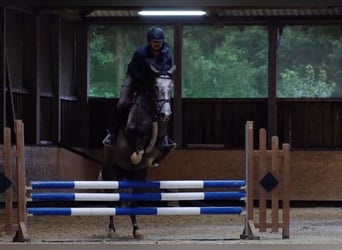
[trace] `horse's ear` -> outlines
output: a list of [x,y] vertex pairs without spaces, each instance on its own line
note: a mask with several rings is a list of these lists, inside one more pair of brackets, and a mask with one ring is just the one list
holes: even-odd
[[169,73],[167,74],[172,74],[175,70],[176,69],[176,65],[174,63],[171,68],[167,71]]

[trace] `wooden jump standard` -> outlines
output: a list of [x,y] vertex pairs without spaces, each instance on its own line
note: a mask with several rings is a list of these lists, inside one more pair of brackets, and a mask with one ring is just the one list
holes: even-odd
[[[290,211],[289,200],[290,157],[290,146],[286,143],[282,144],[282,150],[279,149],[279,137],[273,136],[271,140],[271,150],[267,150],[267,142],[266,130],[263,128],[259,130],[259,150],[254,150],[253,129],[253,121],[247,121],[245,127],[245,144],[246,184],[247,188],[246,193],[246,209],[245,228],[241,238],[247,238],[252,239],[257,236],[256,227],[261,232],[265,232],[270,227],[272,232],[278,232],[282,227],[282,239],[289,239],[289,215]],[[254,200],[258,194],[259,207],[258,212],[259,222],[255,223],[255,214],[258,210],[254,208]],[[269,222],[267,214],[267,200],[271,200],[271,221]],[[282,222],[278,216],[280,211],[279,206],[280,201],[282,206]],[[271,166],[270,169],[266,168],[267,164]],[[254,185],[258,183],[254,180],[259,180],[259,185]],[[253,170],[259,170],[256,172]]]
[[[24,137],[24,123],[20,120],[15,120],[15,145],[12,145],[11,138],[11,129],[6,126],[3,130],[3,137],[4,139],[3,148],[0,152],[0,159],[3,160],[4,174],[15,186],[11,185],[4,193],[5,208],[4,217],[5,215],[4,223],[0,224],[0,232],[4,232],[8,235],[13,235],[15,231],[16,234],[12,241],[24,242],[30,240],[27,234],[26,225],[26,199],[25,195],[26,193],[25,180]],[[13,222],[14,214],[14,191],[16,187],[17,209],[16,222]],[[13,170],[16,170],[16,178],[13,178]],[[13,165],[14,161],[13,158],[15,158],[15,168]],[[16,179],[16,182],[11,181]]]

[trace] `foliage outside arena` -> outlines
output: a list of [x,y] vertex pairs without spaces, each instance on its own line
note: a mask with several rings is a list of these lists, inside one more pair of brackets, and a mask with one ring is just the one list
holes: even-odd
[[[187,98],[266,98],[268,94],[268,34],[266,26],[251,25],[247,26],[213,25],[193,25],[184,27],[183,31],[182,68],[182,97]],[[280,31],[278,39],[277,62],[277,96],[281,98],[325,98],[342,96],[342,46],[341,31],[339,26],[328,25],[320,26],[286,26]],[[107,25],[92,25],[89,32],[90,44],[90,96],[110,98],[118,98],[120,91],[121,83],[131,56],[136,48],[146,43],[146,31],[150,27],[142,25],[115,26]],[[163,29],[168,43],[173,49],[173,27],[164,25]]]

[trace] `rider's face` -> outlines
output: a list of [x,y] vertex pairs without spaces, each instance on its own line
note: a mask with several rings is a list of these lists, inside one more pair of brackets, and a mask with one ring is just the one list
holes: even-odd
[[152,39],[149,43],[151,47],[154,51],[160,51],[161,48],[163,44],[163,41],[153,40]]

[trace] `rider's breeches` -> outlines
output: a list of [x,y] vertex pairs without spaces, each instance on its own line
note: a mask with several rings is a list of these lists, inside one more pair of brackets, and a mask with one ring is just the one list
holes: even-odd
[[120,96],[118,102],[116,106],[116,112],[115,119],[112,123],[109,129],[112,133],[116,133],[116,132],[126,121],[131,97],[132,87],[132,81],[130,76],[126,75],[123,81],[120,92]]
[[117,106],[117,110],[121,113],[123,113],[128,109],[131,96],[132,88],[132,78],[128,75],[126,75],[123,81],[120,92],[120,96],[116,108]]

